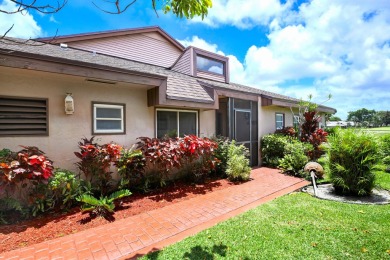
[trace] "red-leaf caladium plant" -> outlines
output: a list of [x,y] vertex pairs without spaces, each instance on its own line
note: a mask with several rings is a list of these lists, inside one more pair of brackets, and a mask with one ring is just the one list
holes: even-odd
[[119,145],[112,143],[101,145],[94,143],[94,137],[89,138],[91,139],[83,138],[79,143],[80,152],[73,153],[81,160],[76,164],[81,172],[83,172],[87,180],[90,181],[93,187],[94,188],[100,191],[102,195],[106,195],[109,190],[112,178],[111,172],[109,170],[111,163],[118,161],[121,153],[122,147]]
[[52,161],[47,158],[41,150],[36,147],[32,146],[21,146],[23,149],[17,152],[11,152],[4,158],[0,164],[1,184],[16,184],[24,181],[25,180],[40,181],[44,181],[50,178],[53,174],[53,170]]

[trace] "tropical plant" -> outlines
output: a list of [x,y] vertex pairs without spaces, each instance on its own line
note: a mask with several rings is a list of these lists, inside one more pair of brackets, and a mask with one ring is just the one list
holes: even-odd
[[17,152],[11,152],[2,150],[4,155],[5,153],[5,157],[2,157],[0,165],[0,183],[4,184],[9,183],[16,184],[27,180],[36,181],[34,182],[46,180],[53,175],[53,170],[52,161],[48,159],[40,149],[34,146],[21,146],[23,149]]
[[215,170],[216,175],[224,177],[226,176],[227,163],[228,159],[228,150],[230,145],[230,141],[228,138],[224,137],[214,137],[213,140],[218,144],[218,148],[214,150],[214,155],[217,160],[216,166],[214,172]]
[[111,163],[115,163],[119,159],[122,148],[121,146],[116,144],[112,143],[101,145],[94,143],[94,137],[89,138],[91,139],[83,138],[79,143],[80,152],[73,153],[81,160],[76,164],[80,171],[84,173],[85,177],[91,184],[93,188],[96,192],[100,192],[102,196],[106,194],[110,191],[112,184],[112,176],[110,170]]
[[380,146],[381,154],[383,158],[390,156],[390,134],[387,134],[380,137]]
[[21,201],[15,198],[9,196],[5,196],[7,197],[0,198],[0,224],[9,224],[10,222],[9,216],[16,211],[22,218],[26,218],[29,214],[29,210],[23,205]]
[[248,149],[243,145],[236,145],[236,142],[233,140],[229,146],[228,151],[228,157],[226,173],[229,179],[236,181],[244,181],[249,180],[251,169],[249,165],[249,159],[246,157],[250,154],[249,153]]
[[285,148],[288,143],[292,141],[291,137],[286,136],[278,134],[270,134],[262,137],[261,142],[261,150],[262,162],[267,166],[276,168],[279,164],[279,160],[283,158],[285,153]]
[[165,184],[165,180],[169,179],[169,174],[172,173],[171,169],[181,169],[183,165],[189,166],[195,162],[197,166],[192,168],[191,172],[198,177],[206,175],[212,170],[213,170],[217,161],[214,157],[214,150],[218,148],[218,144],[210,139],[206,138],[201,138],[194,135],[187,135],[182,138],[164,138],[160,139],[156,138],[139,137],[138,148],[142,153],[146,159],[146,164],[149,172],[155,173],[154,179],[159,179],[160,184]]
[[210,174],[213,169],[214,171],[217,160],[214,155],[214,151],[218,148],[218,143],[206,137],[202,138],[194,135],[187,135],[182,138],[178,138],[179,145],[182,152],[182,165],[187,165],[190,170],[191,176],[195,178],[197,181],[201,179]]
[[134,146],[129,149],[123,149],[119,158],[115,163],[116,166],[121,177],[121,187],[128,187],[133,184],[137,183],[144,178],[144,174],[146,165],[146,160],[141,150],[137,149],[134,149]]
[[296,137],[297,137],[297,133],[295,129],[293,129],[295,128],[290,126],[288,127],[284,127],[283,129],[279,129],[275,131],[275,134],[280,134],[285,136]]
[[108,215],[113,213],[115,208],[115,204],[114,201],[122,198],[131,195],[130,191],[126,189],[125,189],[114,192],[108,196],[101,196],[99,199],[92,196],[93,195],[86,194],[82,195],[76,199],[82,203],[81,210],[84,212],[89,212],[96,215],[104,217]]
[[312,149],[309,149],[307,153],[311,160],[316,160],[321,157],[324,153],[321,144],[325,143],[327,140],[328,133],[325,131],[321,129],[317,129],[312,133],[311,134],[308,141],[312,145]]
[[293,142],[289,143],[285,146],[285,153],[282,159],[279,160],[279,168],[283,170],[283,172],[295,176],[306,177],[303,170],[304,166],[309,162],[309,158],[307,156],[307,151],[311,149],[304,143],[300,142],[298,140]]
[[177,142],[177,138],[166,138],[162,139],[145,137],[140,137],[136,139],[141,140],[136,144],[138,145],[137,149],[140,149],[145,157],[147,162],[147,167],[149,167],[149,170],[153,171],[159,174],[161,179],[168,178],[168,175],[171,169],[181,167],[181,158],[182,152]]
[[330,136],[328,140],[329,144],[327,147],[327,159],[326,163],[329,170],[330,179],[337,193],[362,196],[370,194],[374,186],[375,177],[374,170],[379,160],[379,146],[376,138],[372,135],[363,131],[356,131],[351,129],[343,130],[344,131],[339,130],[335,134]]
[[52,194],[54,203],[62,209],[69,209],[75,205],[77,197],[83,194],[91,194],[91,188],[89,183],[79,178],[72,172],[68,170],[62,169],[57,169],[54,173],[52,178],[49,179],[48,187]]

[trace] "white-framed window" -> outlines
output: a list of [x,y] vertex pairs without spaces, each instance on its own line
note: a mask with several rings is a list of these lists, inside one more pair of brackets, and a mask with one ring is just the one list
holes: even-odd
[[277,113],[275,114],[276,130],[279,130],[284,128],[284,114],[282,113]]
[[93,102],[92,104],[93,114],[93,134],[125,134],[125,104],[113,104]]
[[225,62],[214,59],[199,55],[197,55],[196,58],[196,62],[197,70],[202,71],[209,72],[221,75],[224,75],[225,71]]
[[165,136],[174,137],[181,137],[185,135],[197,135],[198,131],[198,111],[188,110],[163,109],[156,109],[156,137],[161,138]]

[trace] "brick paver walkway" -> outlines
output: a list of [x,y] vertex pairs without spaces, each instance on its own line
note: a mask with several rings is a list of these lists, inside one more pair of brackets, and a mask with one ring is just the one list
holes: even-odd
[[124,219],[74,234],[5,253],[0,255],[0,259],[126,259],[133,258],[161,248],[165,246],[181,240],[200,231],[212,226],[217,223],[255,207],[265,202],[288,193],[305,186],[309,183],[301,179],[279,174],[277,170],[265,168],[253,169],[251,176],[253,180],[249,182],[206,194],[162,208]]

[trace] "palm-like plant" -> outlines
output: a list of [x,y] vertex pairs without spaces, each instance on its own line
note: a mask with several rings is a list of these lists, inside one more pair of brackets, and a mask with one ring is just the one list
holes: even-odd
[[81,210],[84,212],[90,212],[94,213],[99,216],[105,216],[110,213],[114,213],[115,205],[114,201],[121,198],[132,195],[130,191],[126,189],[122,190],[120,190],[115,192],[108,196],[102,196],[98,199],[90,195],[86,194],[85,194],[81,196],[77,199],[78,201],[83,203],[82,207],[81,205]]
[[362,196],[370,194],[374,186],[375,176],[373,170],[379,160],[379,146],[376,138],[370,134],[360,131],[356,131],[351,129],[349,130],[338,130],[334,135],[330,135],[329,140],[329,144],[327,154],[327,162],[331,181],[337,193]]

